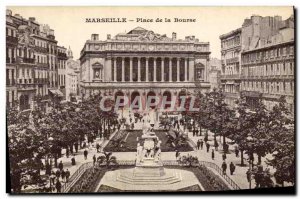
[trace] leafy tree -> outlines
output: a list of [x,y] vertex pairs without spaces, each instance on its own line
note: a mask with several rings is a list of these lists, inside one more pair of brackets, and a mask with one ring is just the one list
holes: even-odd
[[114,165],[118,164],[117,161],[116,157],[112,155],[112,152],[105,152],[104,150],[103,155],[99,156],[97,159],[99,165],[104,164],[108,167],[111,165]]

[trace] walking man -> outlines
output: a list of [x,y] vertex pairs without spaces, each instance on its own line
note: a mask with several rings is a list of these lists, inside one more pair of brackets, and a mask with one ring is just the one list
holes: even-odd
[[88,152],[85,148],[84,152],[84,156],[85,160],[87,160]]
[[56,186],[57,193],[61,193],[61,184],[59,180],[60,179],[57,179]]
[[177,161],[180,155],[179,151],[177,149],[176,151],[176,155],[175,153],[176,159]]
[[65,173],[67,174],[65,174],[66,176],[66,183],[68,183],[70,175],[70,171],[67,169]]
[[231,161],[230,166],[230,173],[232,176],[235,170],[235,166]]
[[204,143],[202,139],[200,141],[200,145],[201,151],[203,149],[203,145]]
[[226,165],[225,161],[223,161],[222,166],[223,175],[227,174],[226,173],[227,167],[227,163]]
[[62,182],[66,181],[65,180],[65,174],[66,174],[64,170],[62,168],[61,174]]
[[235,146],[235,153],[236,157],[239,157],[239,151],[237,146]]
[[99,153],[100,146],[98,142],[96,145],[97,153]]
[[93,159],[93,165],[95,165],[96,161],[96,156],[94,154]]
[[200,140],[198,138],[197,145],[197,150],[199,150],[200,146]]
[[214,153],[214,149],[212,149],[212,160],[214,160],[215,154]]
[[207,154],[209,151],[210,145],[207,141],[206,144]]
[[61,160],[58,166],[58,167],[60,170],[61,172],[63,169],[63,164]]

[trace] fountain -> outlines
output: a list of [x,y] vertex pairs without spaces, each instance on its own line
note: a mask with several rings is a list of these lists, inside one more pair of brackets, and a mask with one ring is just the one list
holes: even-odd
[[137,190],[142,191],[153,190],[157,191],[162,190],[178,190],[189,186],[198,185],[203,190],[198,180],[192,172],[184,170],[176,169],[172,169],[164,168],[161,158],[161,147],[160,149],[161,142],[154,132],[153,127],[155,125],[151,125],[151,127],[143,127],[143,134],[139,140],[138,138],[136,157],[136,162],[134,168],[126,169],[121,169],[114,171],[110,171],[106,173],[100,182],[99,188],[101,184],[112,187],[122,190],[133,191]]

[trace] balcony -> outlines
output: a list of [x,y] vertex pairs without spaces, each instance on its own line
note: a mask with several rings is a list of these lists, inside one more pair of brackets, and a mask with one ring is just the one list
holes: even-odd
[[35,63],[35,59],[33,58],[20,58],[22,64],[23,63],[27,63],[34,64]]
[[231,75],[227,74],[229,75],[221,75],[220,78],[223,79],[240,79],[241,78],[240,74],[229,74]]
[[17,45],[18,43],[18,38],[16,37],[10,36],[6,36],[6,42],[12,44]]
[[44,53],[48,53],[48,49],[43,47],[35,46],[35,50],[38,52]]
[[236,63],[239,62],[239,57],[233,57],[235,58],[226,59],[226,64]]

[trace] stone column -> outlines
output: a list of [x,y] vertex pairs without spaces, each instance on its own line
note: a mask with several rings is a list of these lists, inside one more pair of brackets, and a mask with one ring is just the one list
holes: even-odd
[[118,57],[114,58],[114,75],[113,73],[114,77],[114,82],[118,81],[117,80],[117,71],[116,73],[117,69],[117,58]]
[[124,65],[125,59],[126,58],[122,57],[122,82],[126,81],[125,80],[125,70],[123,69],[125,69]]
[[185,71],[185,77],[184,81],[188,81],[187,76],[187,61],[189,60],[185,59],[184,60],[185,68],[184,73]]
[[180,58],[177,58],[177,82],[181,81],[180,80],[180,70],[179,72],[180,66],[179,68],[180,64]]
[[169,58],[169,82],[172,82],[172,58]]
[[156,58],[154,58],[153,65],[154,71],[153,69],[154,74],[153,78],[154,76],[153,81],[156,82]]
[[162,56],[161,61],[161,81],[164,82],[164,59]]
[[150,59],[146,58],[146,80],[144,81],[148,82],[149,81],[148,78],[149,80],[148,75],[148,60]]
[[189,81],[194,81],[194,58],[190,58],[189,61]]
[[132,82],[132,67],[133,63],[131,62],[133,62],[133,58],[131,56],[130,59],[130,82]]
[[103,71],[105,75],[102,79],[103,81],[108,82],[106,81],[111,81],[111,65],[112,67],[111,57],[107,57],[105,61],[105,67]]
[[141,72],[140,68],[141,64],[141,60],[139,56],[138,59],[138,82],[142,81],[141,80]]

